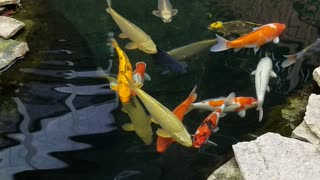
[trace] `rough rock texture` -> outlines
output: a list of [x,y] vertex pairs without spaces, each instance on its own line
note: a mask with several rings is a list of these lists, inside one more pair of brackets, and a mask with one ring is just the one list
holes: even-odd
[[0,0],[0,6],[8,5],[11,4],[20,4],[20,0]]
[[311,130],[314,133],[319,137],[320,137],[320,95],[312,94],[309,97],[308,104],[306,108],[306,111],[304,119],[307,125]]
[[303,141],[309,142],[315,145],[320,145],[320,141],[319,137],[312,132],[305,122],[304,120],[292,133],[292,137]]
[[22,22],[12,18],[4,16],[0,16],[0,36],[7,39],[12,37],[17,32],[25,26],[26,25]]
[[243,180],[243,178],[241,174],[240,170],[235,159],[236,158],[233,158],[226,163],[216,170],[209,176],[207,180]]
[[26,42],[21,42],[13,40],[7,40],[0,38],[0,70],[3,70],[14,62],[16,58],[20,57],[25,55],[28,50],[28,46]]
[[320,85],[320,67],[316,68],[313,72],[313,78],[317,83],[319,87]]
[[239,166],[241,172],[244,179],[249,180],[284,180],[319,179],[320,175],[320,152],[317,147],[309,143],[290,138],[287,138],[275,133],[267,133],[250,142],[242,142],[232,146],[233,148],[236,160]]

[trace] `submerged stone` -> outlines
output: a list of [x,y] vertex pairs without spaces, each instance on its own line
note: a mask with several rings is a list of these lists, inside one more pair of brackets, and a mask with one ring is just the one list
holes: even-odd
[[25,55],[28,50],[29,52],[28,46],[26,42],[22,42],[9,39],[10,40],[7,40],[0,38],[0,69],[1,71],[5,69],[13,63],[16,59]]
[[320,67],[316,68],[313,72],[313,78],[317,83],[320,88]]
[[236,161],[235,158],[233,158],[226,163],[216,170],[209,176],[207,180],[218,180],[222,179],[227,180],[243,180],[243,178],[241,174],[240,170]]
[[310,129],[305,122],[304,120],[296,129],[294,129],[291,136],[294,138],[304,141],[309,142],[315,145],[319,145],[320,144],[320,140]]
[[14,35],[21,29],[26,25],[22,22],[12,18],[4,16],[0,16],[0,36],[7,39],[12,37]]
[[287,138],[275,133],[267,133],[250,142],[243,142],[233,145],[234,154],[242,175],[244,179],[248,180],[259,179],[276,179],[280,180],[291,179],[318,179],[320,176],[320,167],[319,163],[320,159],[320,152],[317,146],[305,142],[290,138]]
[[319,137],[320,137],[320,118],[319,120],[320,114],[320,95],[312,94],[309,97],[308,104],[306,108],[307,109],[305,115],[304,119],[307,125],[311,130],[314,133]]

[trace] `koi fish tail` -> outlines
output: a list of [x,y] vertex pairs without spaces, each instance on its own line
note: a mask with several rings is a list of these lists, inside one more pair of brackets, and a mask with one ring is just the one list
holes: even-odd
[[188,97],[188,100],[189,98],[191,102],[193,102],[197,99],[196,88],[197,90],[197,85],[195,85]]
[[110,13],[111,7],[111,0],[107,0],[108,8],[107,7],[106,12]]
[[196,107],[192,104],[191,104],[186,111],[185,114],[187,114],[195,108]]
[[217,44],[213,45],[210,50],[212,52],[217,52],[229,49],[231,48],[226,45],[231,41],[229,41],[223,38],[218,35],[216,35],[217,40]]
[[284,68],[285,68],[293,64],[297,61],[297,55],[295,54],[291,55],[283,55],[286,59],[281,63],[281,67]]
[[257,108],[257,109],[259,112],[259,121],[260,123],[263,117],[263,109],[261,104],[259,104]]

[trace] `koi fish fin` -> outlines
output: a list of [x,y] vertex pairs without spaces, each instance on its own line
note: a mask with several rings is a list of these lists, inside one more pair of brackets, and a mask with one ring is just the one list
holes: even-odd
[[277,78],[277,74],[273,71],[271,71],[270,74],[271,77],[276,78]]
[[281,67],[284,68],[289,66],[293,64],[297,61],[297,57],[295,53],[294,55],[284,55],[284,57],[288,59],[284,60],[281,64]]
[[178,13],[178,9],[172,9],[172,16],[174,16]]
[[232,50],[234,50],[234,52],[237,52],[241,50],[241,48],[236,48]]
[[244,118],[246,114],[246,111],[244,110],[240,111],[239,110],[238,115],[242,118]]
[[106,12],[110,13],[111,7],[111,0],[107,0],[108,8],[107,7]]
[[170,138],[171,136],[166,130],[159,128],[158,130],[157,128],[156,134],[161,137],[166,138]]
[[143,86],[143,82],[142,78],[140,74],[133,74],[133,77],[134,83],[137,88],[141,88]]
[[121,111],[127,114],[128,112],[127,108],[123,107],[122,106]]
[[231,42],[223,38],[218,35],[216,35],[217,40],[217,44],[213,45],[210,49],[211,52],[217,52],[229,49],[231,48],[227,47],[227,43]]
[[221,118],[226,116],[228,114],[226,113],[221,113],[220,118],[221,116]]
[[137,44],[134,43],[134,42],[130,42],[124,47],[129,50],[137,49],[138,48]]
[[212,133],[217,133],[215,132],[219,131],[219,127],[216,127],[210,131],[214,132]]
[[153,13],[152,14],[158,17],[161,17],[161,15],[159,10],[155,10],[151,12]]
[[120,33],[118,37],[122,39],[125,39],[129,37],[124,33]]
[[228,105],[232,104],[235,97],[235,93],[233,92],[231,92],[227,97],[225,100],[224,104],[227,105]]
[[253,31],[255,31],[261,28],[262,27],[255,27],[254,26]]
[[256,70],[255,69],[252,73],[251,71],[251,75],[255,75],[256,74]]
[[268,91],[266,92],[270,92],[270,87],[268,85],[266,90]]
[[158,123],[151,115],[150,118],[149,118],[151,122],[156,123],[154,124],[158,124]]
[[208,139],[206,143],[210,145],[217,146],[219,146],[217,144],[209,140]]
[[145,73],[144,74],[144,79],[148,81],[151,81],[151,78],[149,74]]
[[253,48],[254,50],[255,55],[259,50],[260,47],[255,47]]
[[278,44],[280,40],[279,37],[275,37],[277,38],[273,39],[273,43],[277,44],[277,42]]
[[191,98],[191,102],[193,102],[197,99],[196,88],[197,90],[197,85],[195,85],[188,97],[188,100],[190,96]]
[[135,129],[134,130],[134,125],[131,123],[127,123],[121,126],[121,128],[125,131],[134,131]]
[[110,85],[110,89],[114,90],[112,91],[117,91],[118,89],[118,84],[113,82],[111,82]]
[[260,123],[263,117],[263,110],[262,105],[258,105],[257,109],[259,112],[259,121]]

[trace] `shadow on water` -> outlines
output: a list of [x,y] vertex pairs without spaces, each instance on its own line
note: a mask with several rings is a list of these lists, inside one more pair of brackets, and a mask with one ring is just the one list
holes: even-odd
[[[12,179],[12,175],[19,180],[29,179],[36,180],[77,179],[81,180],[94,179],[115,179],[119,180],[130,179],[206,179],[209,174],[232,156],[231,145],[241,141],[242,135],[254,132],[265,124],[257,121],[258,113],[254,110],[248,111],[244,120],[235,114],[229,114],[219,122],[220,130],[210,138],[220,146],[214,148],[210,147],[203,153],[174,144],[163,154],[155,153],[155,144],[146,147],[134,133],[118,130],[114,123],[118,125],[128,120],[128,117],[115,107],[115,95],[109,88],[108,82],[104,79],[97,77],[96,70],[101,66],[106,73],[117,73],[117,61],[112,48],[106,46],[105,40],[114,34],[118,34],[119,30],[105,10],[106,1],[67,1],[49,0],[49,5],[44,1],[37,1],[43,9],[36,19],[41,26],[34,29],[27,38],[31,51],[21,60],[1,75],[0,130],[4,133],[1,137],[0,166],[0,179]],[[279,45],[268,45],[262,50],[274,53],[273,63],[281,78],[271,81],[272,91],[267,94],[264,106],[266,117],[273,106],[285,103],[287,97],[277,82],[286,75],[287,71],[278,67],[283,58],[281,55],[295,52],[314,41],[318,35],[317,28],[300,20],[298,14],[292,8],[292,1],[286,0],[275,6],[275,1],[222,1],[194,1],[187,3],[181,0],[176,0],[174,6],[179,9],[179,13],[170,24],[163,24],[160,19],[151,15],[156,6],[156,1],[141,7],[143,0],[138,0],[134,3],[113,2],[113,7],[150,34],[159,47],[166,51],[193,42],[214,37],[215,33],[209,32],[206,28],[211,22],[219,20],[236,20],[240,19],[264,24],[277,21],[288,24],[288,28],[283,35]],[[180,75],[170,74],[158,75],[164,70],[155,64],[151,56],[138,51],[126,51],[133,64],[139,61],[146,61],[152,81],[144,84],[143,89],[170,109],[178,105],[188,94],[194,85],[198,85],[198,100],[228,95],[232,91],[241,96],[255,96],[254,81],[250,74],[256,67],[260,54],[256,55],[249,51],[242,50],[237,53],[230,51],[215,53],[205,52],[188,60],[187,73]],[[194,132],[201,121],[207,116],[209,112],[192,111],[184,120],[189,132]],[[270,17],[270,7],[276,8]],[[123,47],[125,42],[119,39],[119,44]],[[301,72],[302,79],[310,80]],[[115,109],[115,121],[111,113]],[[304,33],[307,28],[311,33]],[[189,29],[193,29],[191,37]],[[281,12],[287,12],[284,16]]]

